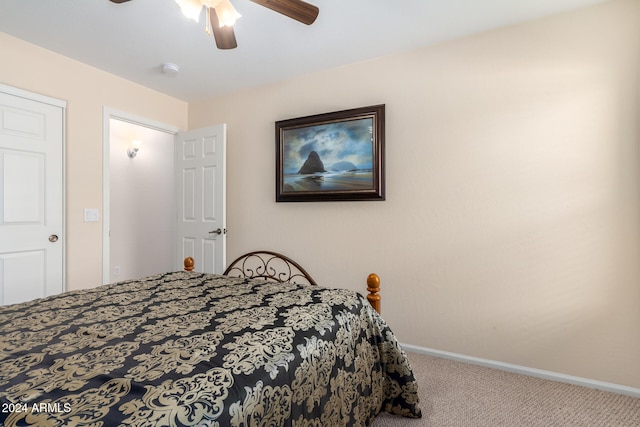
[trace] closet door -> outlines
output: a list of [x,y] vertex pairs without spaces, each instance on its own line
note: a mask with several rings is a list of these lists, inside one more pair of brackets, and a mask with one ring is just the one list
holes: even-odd
[[64,290],[64,169],[63,152],[64,130],[63,126],[65,103],[0,85],[0,305],[11,304],[60,293]]

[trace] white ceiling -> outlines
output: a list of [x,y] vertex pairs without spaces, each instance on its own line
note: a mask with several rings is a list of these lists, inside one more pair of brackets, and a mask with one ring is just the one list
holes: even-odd
[[[205,99],[219,94],[284,80],[303,74],[441,42],[492,29],[596,4],[607,0],[306,0],[320,8],[318,19],[311,27],[301,24],[247,0],[231,0],[242,16],[234,26],[239,48],[225,51],[217,50],[213,39],[204,32],[204,12],[199,24],[184,17],[174,0],[132,0],[127,3],[115,4],[107,0],[0,0],[0,31],[185,101]],[[173,77],[162,73],[161,64],[167,62],[178,64],[181,71]]]

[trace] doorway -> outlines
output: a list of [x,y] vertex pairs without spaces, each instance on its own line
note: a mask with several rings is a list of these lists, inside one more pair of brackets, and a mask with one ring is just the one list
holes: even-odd
[[222,124],[180,133],[174,128],[105,108],[103,146],[103,283],[111,283],[181,269],[183,257],[190,256],[196,258],[196,271],[211,273],[223,273],[226,257],[226,125]]
[[103,198],[103,283],[109,283],[137,278],[173,270],[175,223],[174,160],[174,142],[177,129],[123,113],[112,111],[105,111]]

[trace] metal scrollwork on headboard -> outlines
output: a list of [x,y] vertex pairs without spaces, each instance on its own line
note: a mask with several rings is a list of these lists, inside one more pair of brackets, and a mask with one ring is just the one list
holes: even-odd
[[284,255],[270,251],[255,251],[243,255],[232,262],[227,268],[223,274],[229,276],[249,278],[258,278],[280,282],[301,283],[307,283],[313,285],[317,284],[311,276],[296,262]]

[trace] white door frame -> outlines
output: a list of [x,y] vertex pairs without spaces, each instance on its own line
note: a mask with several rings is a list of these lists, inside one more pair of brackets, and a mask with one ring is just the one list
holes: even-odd
[[103,218],[102,272],[102,284],[110,283],[110,238],[109,234],[110,228],[110,190],[109,186],[110,178],[110,120],[114,119],[122,121],[174,135],[178,133],[179,129],[174,126],[169,125],[134,115],[108,107],[104,107],[103,114],[103,183],[102,187],[103,201],[102,205]]
[[67,289],[66,274],[66,242],[67,238],[66,231],[66,115],[67,101],[28,91],[0,83],[0,91],[10,95],[21,97],[29,100],[51,105],[57,107],[61,108],[62,112],[62,187],[62,215],[61,234],[63,237],[60,243],[62,246],[62,290],[64,293]]

